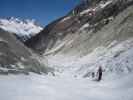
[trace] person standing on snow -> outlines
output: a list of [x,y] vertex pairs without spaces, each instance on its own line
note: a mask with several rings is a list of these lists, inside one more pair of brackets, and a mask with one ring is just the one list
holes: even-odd
[[100,66],[97,72],[98,76],[97,82],[98,80],[99,82],[102,78],[102,73],[103,71],[101,66]]

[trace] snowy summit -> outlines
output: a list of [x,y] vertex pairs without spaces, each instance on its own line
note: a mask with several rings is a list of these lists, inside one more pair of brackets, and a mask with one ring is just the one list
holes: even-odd
[[36,34],[42,30],[43,28],[40,26],[36,24],[35,20],[31,20],[27,19],[26,20],[22,20],[18,18],[10,17],[12,18],[9,18],[5,19],[7,18],[3,19],[5,18],[0,18],[0,28],[4,29],[4,30],[15,34],[19,36],[30,36],[28,35],[32,36]]

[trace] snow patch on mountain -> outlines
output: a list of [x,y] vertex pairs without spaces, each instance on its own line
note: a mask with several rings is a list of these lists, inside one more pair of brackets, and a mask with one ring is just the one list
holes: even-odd
[[36,34],[42,30],[43,28],[40,26],[36,24],[35,20],[31,20],[27,19],[26,20],[22,20],[18,18],[10,17],[12,18],[6,19],[2,19],[1,17],[0,22],[0,28],[4,29],[4,30],[15,34],[21,36],[23,36],[28,35],[26,36],[32,35],[32,36]]
[[100,3],[100,7],[103,8],[110,4],[111,2],[112,4],[112,0],[106,2]]
[[63,21],[60,22],[63,22],[70,19],[72,17],[68,16],[70,17],[67,17],[61,20]]

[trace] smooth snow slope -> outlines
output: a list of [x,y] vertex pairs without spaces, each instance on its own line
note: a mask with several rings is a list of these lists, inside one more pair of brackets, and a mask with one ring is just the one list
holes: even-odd
[[44,76],[32,74],[33,75],[27,76],[21,76],[23,75],[17,76],[11,76],[13,75],[7,76],[0,76],[0,100],[133,100],[133,94],[132,96],[133,90],[133,74],[130,74],[125,76],[114,78],[112,75],[110,78],[103,80],[100,82],[91,81],[88,79],[76,79],[67,77],[63,77],[55,76],[57,77]]

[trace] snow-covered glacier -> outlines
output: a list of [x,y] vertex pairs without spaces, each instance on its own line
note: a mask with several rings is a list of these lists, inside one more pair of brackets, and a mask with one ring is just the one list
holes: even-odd
[[[15,75],[8,73],[8,75],[0,75],[0,100],[75,100],[133,100],[133,42],[133,5],[133,0],[90,0],[90,2],[87,6],[83,4],[79,5],[71,11],[65,16],[55,21],[47,26],[39,33],[27,41],[26,41],[24,46],[28,46],[30,48],[24,47],[30,52],[30,56],[36,59],[40,63],[36,66],[32,64],[30,67],[29,75],[25,75],[21,74]],[[102,67],[103,73],[101,81],[97,81],[97,73],[99,67]],[[42,63],[45,67],[49,67],[53,70],[46,70],[45,75],[42,71],[43,66],[38,68],[36,67]],[[5,42],[1,38],[0,42]],[[6,54],[5,50],[1,49]],[[35,74],[36,71],[40,73]],[[18,51],[21,53],[21,50]],[[94,73],[94,76],[91,74]],[[4,47],[3,45],[0,47]]]

